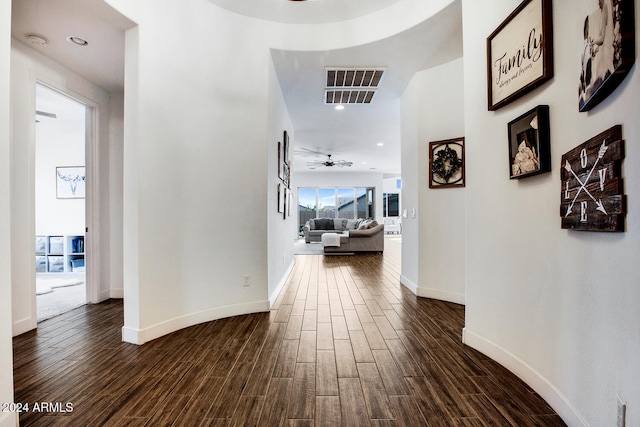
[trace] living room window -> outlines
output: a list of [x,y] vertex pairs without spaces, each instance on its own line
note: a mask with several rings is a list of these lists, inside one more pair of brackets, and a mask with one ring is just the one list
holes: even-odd
[[383,193],[383,217],[399,217],[399,193]]
[[351,219],[360,218],[374,218],[374,188],[354,187],[341,187],[339,188],[299,188],[298,193],[299,227],[301,230],[307,220],[313,218],[347,218]]

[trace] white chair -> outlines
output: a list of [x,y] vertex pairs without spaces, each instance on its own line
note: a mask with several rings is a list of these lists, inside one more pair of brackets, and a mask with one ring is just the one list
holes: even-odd
[[388,217],[384,219],[384,231],[386,234],[390,233],[394,233],[401,234],[401,222],[400,218],[396,218]]

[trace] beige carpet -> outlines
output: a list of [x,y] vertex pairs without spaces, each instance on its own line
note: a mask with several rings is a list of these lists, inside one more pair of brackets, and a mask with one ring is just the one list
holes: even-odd
[[80,275],[76,274],[71,275],[59,274],[36,275],[37,315],[37,321],[39,322],[64,313],[80,306],[86,304],[86,290],[84,273]]

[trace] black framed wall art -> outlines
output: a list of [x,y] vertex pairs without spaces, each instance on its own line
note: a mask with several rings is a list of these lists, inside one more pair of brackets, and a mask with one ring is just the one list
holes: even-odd
[[500,25],[487,39],[487,69],[488,109],[493,111],[498,109],[544,83],[553,76],[553,40],[551,0],[524,0]]
[[516,118],[508,124],[509,152],[509,167],[510,179],[520,179],[551,171],[549,112],[549,107],[545,105],[540,105]]
[[578,94],[578,107],[580,112],[588,111],[597,105],[615,90],[618,85],[623,81],[635,61],[635,47],[634,0],[598,0],[594,2],[584,2],[584,7],[582,11],[583,22],[580,26],[582,43],[580,55],[580,70]]
[[429,145],[429,188],[440,188],[465,187],[465,156],[464,137],[460,138],[430,142]]

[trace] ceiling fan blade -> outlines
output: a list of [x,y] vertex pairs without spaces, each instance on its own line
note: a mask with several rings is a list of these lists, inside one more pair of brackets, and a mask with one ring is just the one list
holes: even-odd
[[301,147],[294,149],[294,154],[307,155],[317,155],[326,156],[327,154],[323,152],[318,151],[302,147]]
[[35,114],[38,115],[50,118],[56,119],[57,117],[58,116],[54,113],[52,113],[36,110]]

